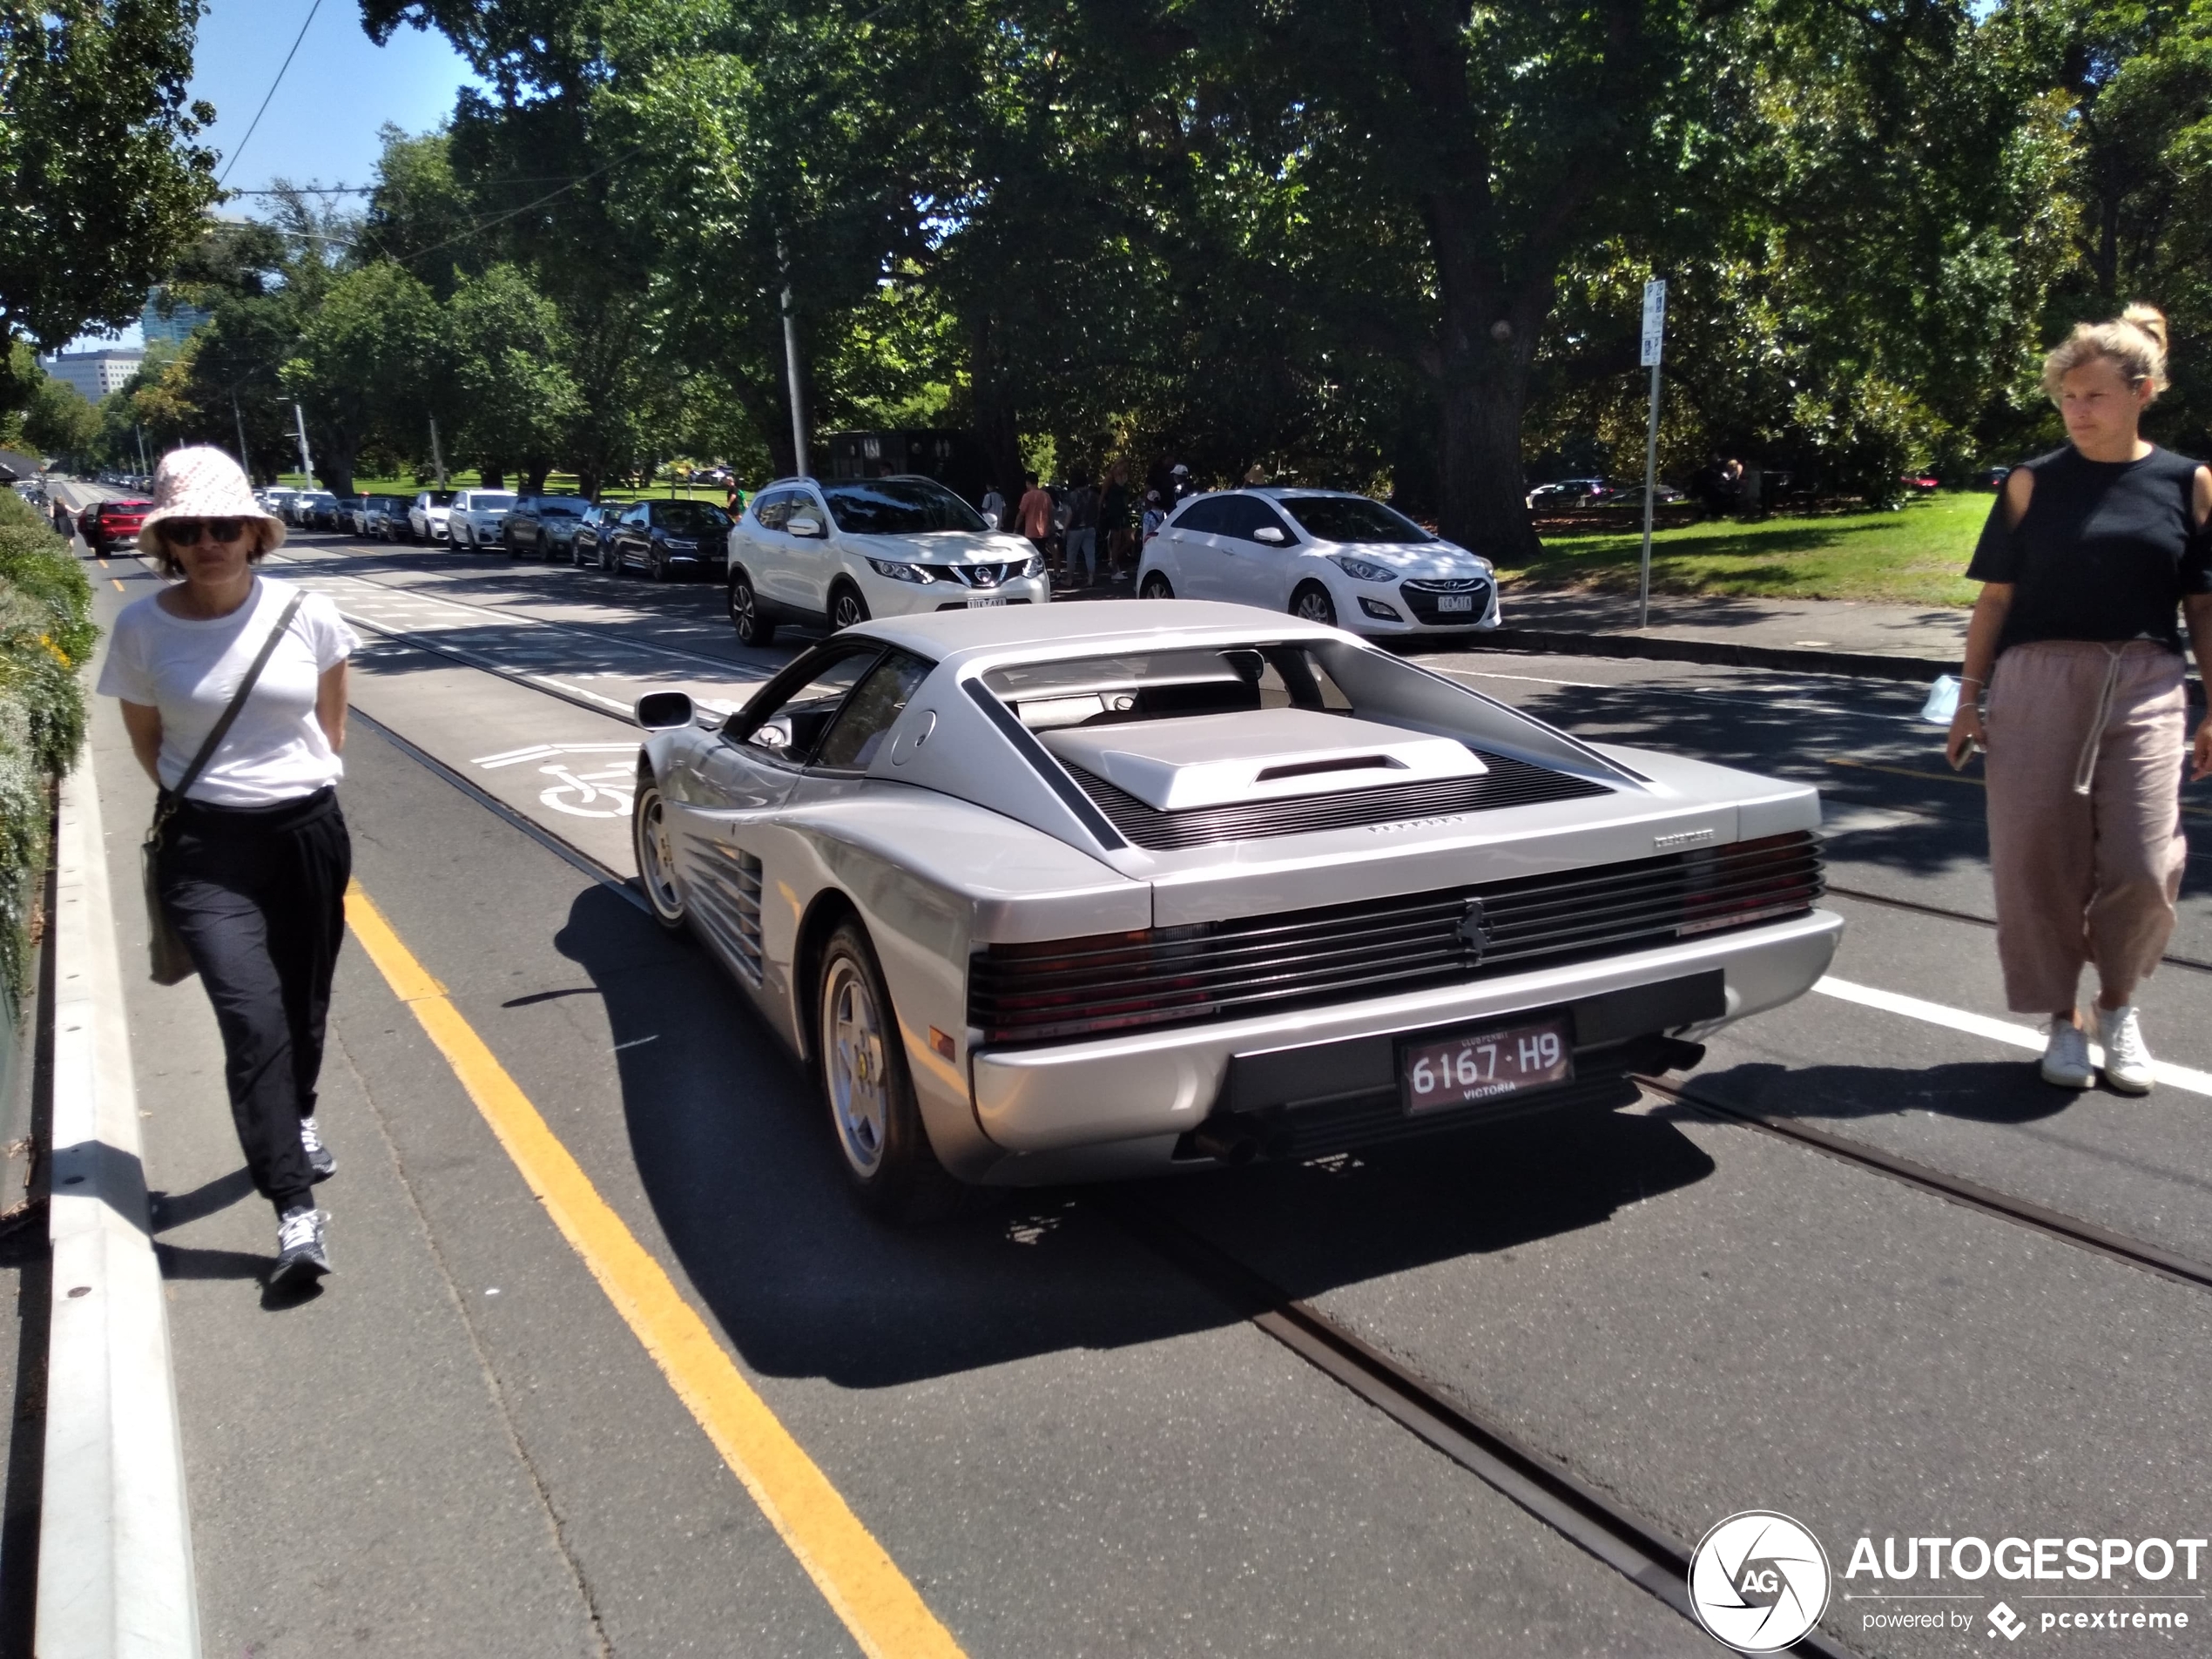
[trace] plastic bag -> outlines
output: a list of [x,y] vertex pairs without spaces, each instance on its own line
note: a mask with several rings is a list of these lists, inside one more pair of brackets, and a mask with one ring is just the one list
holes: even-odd
[[1956,715],[1962,683],[1958,677],[1945,674],[1935,680],[1920,712],[1919,719],[1924,723],[1948,729]]

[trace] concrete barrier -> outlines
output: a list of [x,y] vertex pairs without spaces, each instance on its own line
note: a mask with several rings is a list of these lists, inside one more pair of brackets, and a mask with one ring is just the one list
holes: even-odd
[[182,1456],[162,1281],[154,1251],[99,804],[89,760],[63,782],[57,846],[51,1189],[52,1291],[35,1649],[40,1659],[197,1659],[200,1646]]

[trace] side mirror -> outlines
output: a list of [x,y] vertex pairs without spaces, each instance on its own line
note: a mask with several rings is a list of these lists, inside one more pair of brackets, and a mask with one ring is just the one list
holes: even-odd
[[679,691],[649,692],[639,698],[635,705],[634,717],[638,725],[649,731],[678,729],[691,724],[695,712],[693,701],[688,694]]
[[825,527],[820,521],[809,516],[794,516],[786,522],[786,529],[792,536],[805,538],[823,538],[826,535]]
[[1279,546],[1287,544],[1289,539],[1284,529],[1273,525],[1262,525],[1252,532],[1255,540],[1270,545]]
[[1000,515],[995,512],[985,512],[981,515],[987,528],[995,531],[1001,528]]

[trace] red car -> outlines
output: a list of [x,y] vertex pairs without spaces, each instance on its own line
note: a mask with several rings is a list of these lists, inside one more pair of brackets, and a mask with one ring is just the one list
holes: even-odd
[[96,555],[105,555],[115,543],[133,544],[153,503],[147,500],[106,500],[87,507],[78,515],[78,529]]

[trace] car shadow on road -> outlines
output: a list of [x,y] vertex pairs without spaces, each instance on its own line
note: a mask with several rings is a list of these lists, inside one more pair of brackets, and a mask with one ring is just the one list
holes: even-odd
[[1958,1062],[1931,1066],[1824,1065],[1791,1067],[1772,1062],[1748,1062],[1697,1076],[1689,1086],[1694,1092],[1728,1105],[1782,1119],[1847,1120],[1923,1112],[1985,1123],[2020,1125],[2060,1116],[2080,1097],[2041,1082],[2030,1056],[2006,1061]]
[[1704,1178],[1713,1163],[1674,1126],[1633,1113],[1595,1113],[1568,1123],[1531,1119],[1339,1157],[1161,1180],[1113,1192],[1083,1187],[987,1192],[954,1220],[922,1226],[895,1226],[864,1214],[848,1195],[826,1121],[801,1071],[704,948],[671,943],[622,896],[597,886],[580,894],[555,945],[599,988],[610,1018],[631,1154],[658,1223],[685,1274],[748,1364],[768,1374],[822,1377],[853,1388],[894,1386],[1060,1351],[1127,1346],[1238,1323],[1238,1312],[1114,1222],[1111,1212],[1129,1191],[1175,1214],[1299,1295],[1602,1224],[1620,1205]]

